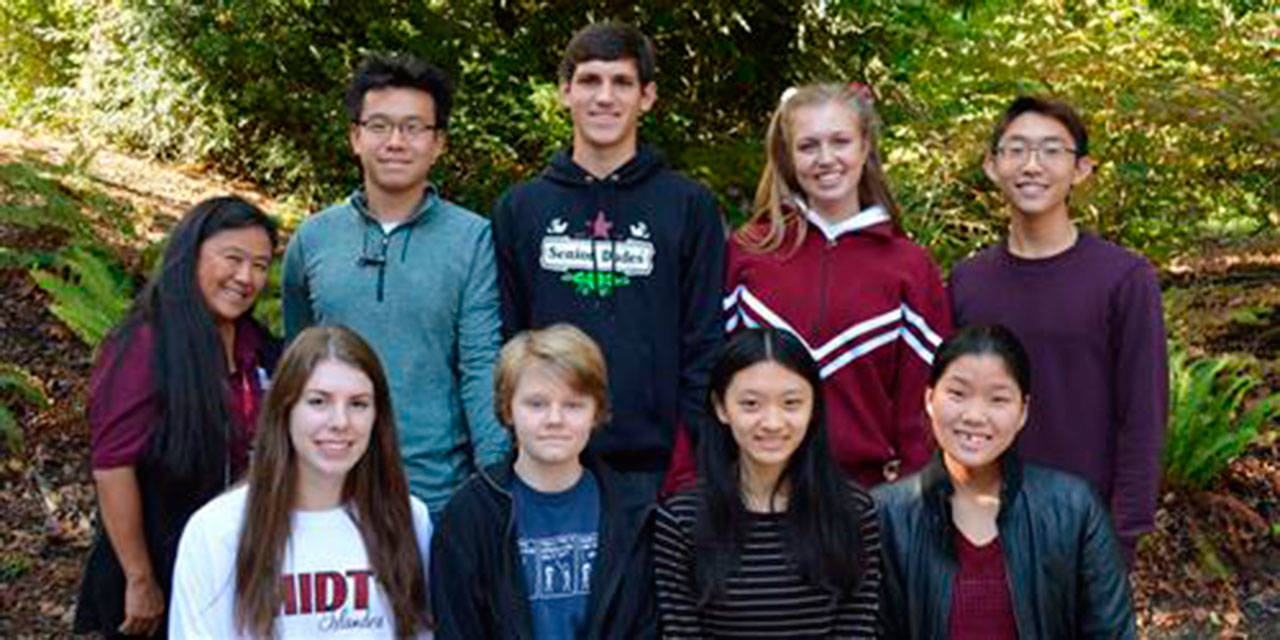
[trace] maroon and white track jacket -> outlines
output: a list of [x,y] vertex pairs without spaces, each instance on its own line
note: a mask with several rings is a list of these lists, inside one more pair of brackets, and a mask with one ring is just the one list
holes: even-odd
[[934,446],[922,400],[936,348],[951,331],[951,315],[937,267],[925,250],[904,236],[878,205],[834,225],[805,210],[808,228],[798,248],[790,236],[773,253],[750,252],[734,237],[729,240],[725,307],[727,332],[743,326],[768,326],[787,330],[799,336],[819,366],[824,383],[828,436],[836,462],[848,475],[868,487],[923,468]]

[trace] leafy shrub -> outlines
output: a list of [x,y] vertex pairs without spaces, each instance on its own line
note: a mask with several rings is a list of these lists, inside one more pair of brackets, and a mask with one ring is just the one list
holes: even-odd
[[1170,415],[1164,461],[1164,481],[1167,486],[1194,489],[1204,488],[1214,481],[1239,454],[1257,437],[1258,433],[1280,414],[1280,394],[1271,394],[1250,405],[1251,394],[1262,382],[1251,373],[1247,364],[1232,356],[1210,357],[1188,361],[1185,351],[1175,350],[1170,356]]
[[[130,208],[103,194],[85,170],[93,154],[80,147],[71,153],[72,159],[62,164],[52,164],[32,159],[0,165],[0,223],[33,229],[50,228],[63,232],[67,241],[82,244],[94,244],[103,240],[101,232],[106,231],[123,238],[135,237]],[[29,253],[26,247],[9,247],[20,253]]]
[[79,10],[78,0],[7,0],[0,4],[0,66],[6,72],[0,75],[0,104],[8,108],[0,109],[0,123],[10,125],[44,114],[39,96],[45,87],[60,86],[73,81],[78,71],[73,56],[77,46],[73,34],[94,16]]
[[55,257],[52,269],[34,268],[30,270],[31,278],[51,296],[50,311],[61,320],[88,346],[97,346],[106,335],[124,316],[131,302],[132,282],[108,260],[83,247],[70,247],[60,251]]
[[33,563],[30,557],[20,552],[6,550],[0,552],[0,584],[12,582],[16,580],[29,571],[32,567]]
[[1000,110],[1018,92],[1055,93],[1069,98],[1086,117],[1100,165],[1091,187],[1072,195],[1075,213],[1083,223],[1162,262],[1206,237],[1274,232],[1280,224],[1274,205],[1280,186],[1280,159],[1274,136],[1280,117],[1280,85],[1274,82],[1274,39],[1280,16],[1261,0],[1011,0],[927,2],[848,0],[785,3],[732,0],[704,3],[509,0],[503,1],[340,3],[299,0],[227,0],[215,3],[76,0],[12,0],[0,12],[1,61],[16,72],[0,79],[0,100],[16,120],[39,126],[55,124],[168,159],[207,160],[236,175],[248,176],[308,209],[346,195],[360,180],[349,151],[341,95],[350,71],[369,50],[400,50],[433,60],[452,74],[459,88],[448,149],[433,177],[451,199],[484,213],[507,185],[536,173],[554,151],[569,142],[567,119],[556,99],[556,65],[571,32],[591,20],[623,19],[641,26],[657,43],[660,99],[641,130],[677,165],[711,186],[732,221],[741,218],[760,172],[765,122],[783,87],[812,80],[868,81],[877,95],[887,127],[883,145],[890,175],[904,208],[904,226],[946,266],[1001,236],[1006,222],[1001,199],[980,170],[986,137]]
[[868,71],[886,102],[888,168],[905,206],[905,224],[947,264],[998,238],[1007,224],[1002,197],[981,172],[981,163],[991,129],[1004,107],[1018,94],[1035,93],[1063,96],[1081,111],[1091,135],[1090,152],[1101,163],[1090,183],[1072,197],[1073,214],[1084,224],[1163,263],[1205,237],[1260,233],[1280,226],[1274,203],[1280,186],[1280,161],[1274,133],[1280,120],[1280,85],[1274,82],[1273,42],[1280,16],[1256,3],[1203,0],[1149,3],[1126,0],[1088,0],[1076,3],[1036,0],[1023,3],[900,3],[890,18],[882,62]]
[[274,260],[269,268],[267,282],[259,294],[254,310],[255,319],[270,330],[274,336],[284,336],[284,327],[281,286],[283,273],[282,260]]
[[24,441],[22,428],[17,423],[10,404],[16,400],[42,409],[47,407],[49,403],[40,380],[21,367],[7,363],[0,363],[0,436],[8,451],[17,453],[22,450]]
[[35,229],[42,227],[51,227],[63,230],[73,237],[83,240],[92,237],[91,225],[78,204],[59,181],[49,176],[50,165],[43,165],[33,162],[18,162],[0,165],[0,222]]

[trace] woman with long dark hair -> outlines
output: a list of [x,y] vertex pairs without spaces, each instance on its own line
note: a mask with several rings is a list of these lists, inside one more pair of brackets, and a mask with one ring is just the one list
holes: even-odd
[[85,569],[75,620],[75,631],[119,635],[164,635],[164,611],[178,538],[191,513],[230,484],[243,472],[264,382],[279,350],[268,331],[252,319],[252,307],[264,285],[277,241],[276,224],[258,208],[236,196],[206,199],[191,209],[171,232],[157,273],[140,293],[126,319],[109,334],[98,354],[90,385],[91,463],[98,493],[101,525]]
[[1116,535],[1104,505],[1084,480],[1063,472],[1020,462],[1013,448],[1026,423],[1031,375],[1029,356],[1013,333],[1001,326],[969,326],[940,346],[924,398],[940,452],[923,471],[892,485],[878,487],[873,492],[880,503],[885,563],[884,595],[881,605],[882,628],[888,638],[1014,639],[1019,638],[1132,638],[1136,636],[1127,575]]
[[880,126],[869,90],[864,85],[812,84],[787,90],[768,125],[765,166],[757,189],[752,216],[729,238],[725,288],[729,327],[768,326],[796,333],[820,368],[832,454],[848,476],[869,487],[919,469],[928,459],[931,445],[920,399],[934,349],[951,328],[950,313],[938,269],[926,251],[902,233],[898,211],[876,146]]
[[673,496],[656,511],[654,542],[655,578],[662,638],[737,638],[776,637],[781,629],[791,637],[873,637],[879,584],[878,526],[873,503],[866,492],[846,479],[832,460],[828,447],[820,373],[805,346],[792,334],[772,329],[750,329],[737,333],[725,346],[711,373],[708,413],[716,423],[703,428],[698,447],[699,487]]
[[312,327],[301,332],[285,353],[266,400],[247,483],[219,496],[196,512],[183,533],[177,557],[169,625],[175,637],[213,638],[336,637],[411,637],[428,633],[426,573],[431,526],[425,504],[410,496],[400,459],[388,384],[382,367],[369,345],[354,332],[343,327]]

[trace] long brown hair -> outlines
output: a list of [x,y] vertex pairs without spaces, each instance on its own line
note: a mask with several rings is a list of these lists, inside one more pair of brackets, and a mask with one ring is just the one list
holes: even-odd
[[314,369],[324,360],[334,360],[353,366],[366,374],[373,383],[376,415],[367,451],[345,477],[342,500],[351,509],[375,575],[387,597],[394,615],[397,636],[410,636],[428,624],[427,591],[422,559],[416,544],[407,482],[402,470],[387,380],[382,366],[369,345],[354,332],[342,327],[311,327],[300,333],[283,355],[267,397],[259,425],[248,475],[248,494],[245,521],[238,544],[235,593],[235,621],[238,631],[256,637],[273,637],[275,619],[283,604],[279,575],[290,531],[291,512],[297,496],[296,455],[291,443],[289,417]]
[[792,121],[795,110],[801,107],[835,102],[845,105],[855,116],[869,150],[858,186],[859,202],[863,205],[881,205],[897,226],[899,209],[892,194],[882,166],[877,142],[880,123],[869,91],[864,85],[852,84],[844,85],[824,83],[805,85],[785,93],[769,124],[766,140],[766,164],[757,187],[752,215],[735,233],[737,240],[750,251],[772,252],[782,245],[789,227],[795,227],[795,247],[803,241],[806,229],[794,200],[804,198],[791,157],[793,140]]

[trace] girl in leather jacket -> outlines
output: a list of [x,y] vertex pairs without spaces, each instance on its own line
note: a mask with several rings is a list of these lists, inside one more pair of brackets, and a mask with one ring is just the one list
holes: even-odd
[[1117,538],[1104,506],[1085,481],[1062,472],[1020,462],[1012,448],[1026,423],[1031,373],[1027,353],[1013,333],[1001,326],[970,326],[942,344],[933,365],[924,403],[941,453],[921,473],[873,492],[879,502],[885,563],[880,618],[886,638],[1133,638],[1136,634],[1127,577]]

